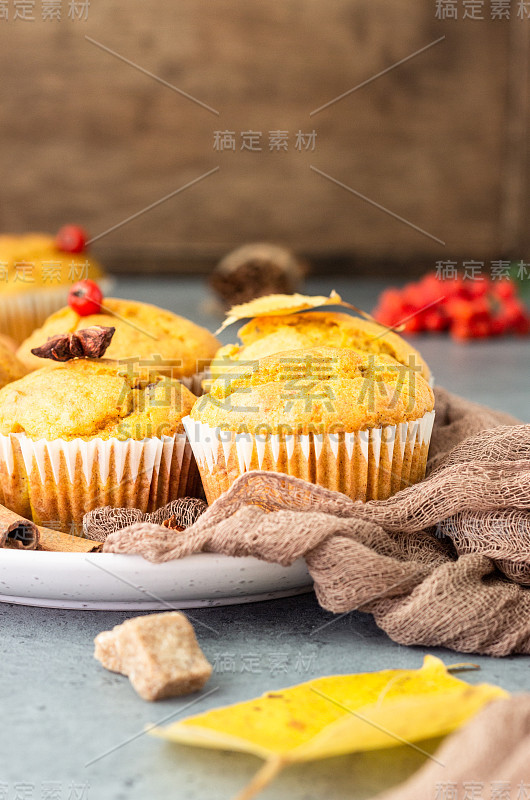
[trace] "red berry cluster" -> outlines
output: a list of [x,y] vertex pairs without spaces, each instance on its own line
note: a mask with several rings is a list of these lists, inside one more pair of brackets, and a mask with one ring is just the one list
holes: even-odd
[[464,340],[509,334],[526,335],[530,334],[530,312],[518,296],[517,283],[508,277],[495,281],[485,278],[478,280],[465,280],[461,278],[441,280],[433,273],[429,273],[417,282],[406,284],[402,289],[390,288],[382,292],[373,315],[379,322],[392,328],[403,324],[405,332],[411,333],[448,331],[455,339]]

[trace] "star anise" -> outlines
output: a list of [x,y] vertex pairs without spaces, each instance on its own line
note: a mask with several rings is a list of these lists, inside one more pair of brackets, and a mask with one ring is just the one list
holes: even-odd
[[115,331],[115,327],[92,326],[73,333],[59,334],[49,338],[47,342],[39,347],[31,349],[31,353],[39,357],[61,362],[65,362],[75,358],[86,358],[97,359],[102,357],[109,346]]

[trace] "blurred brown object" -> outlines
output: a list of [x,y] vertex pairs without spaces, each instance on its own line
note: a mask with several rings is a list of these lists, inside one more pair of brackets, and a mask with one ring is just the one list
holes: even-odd
[[299,289],[308,269],[307,263],[303,261],[287,248],[267,243],[252,243],[240,247],[226,255],[215,268],[210,278],[210,285],[226,308],[247,302],[257,297],[273,294],[291,294]]
[[185,527],[179,524],[175,515],[173,515],[169,518],[162,521],[162,526],[168,529],[174,530],[178,532],[181,532],[185,530]]

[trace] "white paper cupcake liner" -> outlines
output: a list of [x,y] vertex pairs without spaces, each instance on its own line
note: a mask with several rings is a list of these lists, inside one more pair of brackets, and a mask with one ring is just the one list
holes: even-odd
[[61,439],[33,441],[24,434],[0,435],[0,502],[17,513],[47,527],[65,530],[71,525],[78,526],[85,512],[106,505],[138,508],[145,512],[154,510],[179,497],[195,494],[200,484],[195,461],[185,433],[138,441],[131,439],[121,441],[116,438],[66,441]]
[[208,502],[212,502],[230,487],[238,476],[250,470],[269,470],[292,475],[346,494],[356,500],[385,499],[406,486],[416,483],[424,477],[428,451],[434,420],[434,411],[430,411],[418,420],[348,433],[275,435],[242,433],[238,434],[199,422],[188,416],[182,420],[197,462]]
[[[0,332],[11,337],[19,344],[27,338],[36,328],[40,327],[49,316],[67,304],[68,294],[71,287],[68,283],[57,287],[44,286],[41,288],[3,296],[0,290]],[[96,280],[105,295],[111,290],[114,283],[111,279],[106,277]]]

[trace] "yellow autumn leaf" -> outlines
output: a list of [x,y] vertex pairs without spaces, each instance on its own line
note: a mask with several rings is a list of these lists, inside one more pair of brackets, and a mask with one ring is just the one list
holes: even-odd
[[216,333],[220,332],[233,323],[246,318],[277,316],[295,313],[328,305],[339,305],[354,310],[365,318],[374,321],[371,315],[344,301],[336,291],[332,290],[329,296],[308,296],[296,293],[291,295],[277,294],[258,297],[246,303],[233,306],[228,312],[226,319]]
[[211,711],[179,721],[165,728],[153,728],[152,734],[171,741],[191,745],[252,753],[266,760],[266,764],[239,798],[250,798],[273,778],[281,768],[289,764],[334,756],[407,744],[447,734],[467,721],[488,702],[508,695],[502,688],[487,684],[472,686],[451,675],[441,660],[428,655],[419,670],[385,670],[380,672],[323,677],[279,691],[269,692],[259,698]]

